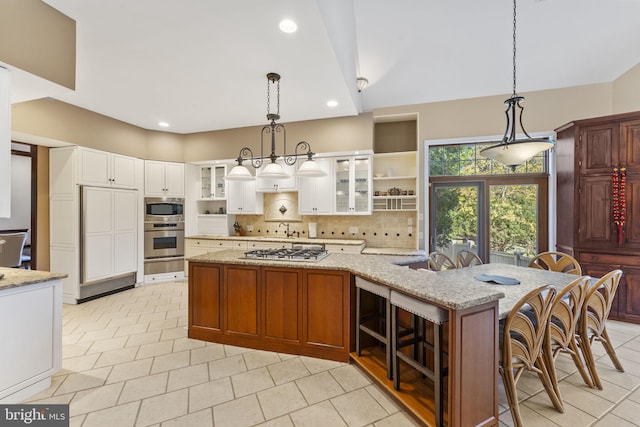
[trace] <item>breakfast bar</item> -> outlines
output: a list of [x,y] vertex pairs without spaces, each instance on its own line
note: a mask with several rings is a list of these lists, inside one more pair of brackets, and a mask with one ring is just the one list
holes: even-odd
[[[357,360],[354,356],[354,281],[356,276],[388,287],[448,311],[448,386],[446,411],[449,426],[497,425],[498,403],[498,300],[504,297],[504,293],[479,281],[470,281],[461,286],[457,278],[427,271],[409,269],[408,264],[421,261],[424,257],[349,254],[333,253],[316,263],[288,261],[247,259],[243,251],[220,251],[189,258],[189,337],[220,343],[319,357],[346,362]],[[382,383],[375,370],[366,371]]]

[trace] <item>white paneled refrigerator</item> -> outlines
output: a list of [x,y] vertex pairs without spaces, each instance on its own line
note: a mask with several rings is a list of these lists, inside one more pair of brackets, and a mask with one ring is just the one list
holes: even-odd
[[138,267],[137,237],[138,233],[137,206],[138,194],[136,190],[116,189],[100,187],[81,186],[80,191],[81,200],[80,231],[80,300],[135,285]]

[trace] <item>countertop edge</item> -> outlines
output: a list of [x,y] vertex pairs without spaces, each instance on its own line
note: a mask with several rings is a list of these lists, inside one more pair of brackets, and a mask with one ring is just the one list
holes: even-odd
[[0,274],[4,274],[4,277],[0,281],[0,291],[10,289],[41,283],[53,280],[63,279],[69,276],[66,274],[60,273],[56,273],[34,270],[29,270],[9,268],[0,268]]

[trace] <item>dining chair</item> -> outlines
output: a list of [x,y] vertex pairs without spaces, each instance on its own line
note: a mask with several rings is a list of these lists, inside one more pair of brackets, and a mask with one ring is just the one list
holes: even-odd
[[456,257],[456,262],[457,268],[469,267],[471,266],[480,265],[484,263],[479,256],[475,253],[471,251],[464,249],[457,252]]
[[4,267],[19,268],[22,263],[22,253],[27,236],[27,232],[19,232],[15,233],[0,234],[0,244],[3,240],[5,242],[0,245],[0,267]]
[[[610,340],[606,327],[606,321],[610,312],[611,306],[623,272],[617,269],[608,273],[590,286],[587,292],[581,313],[577,336],[577,344],[582,351],[593,385],[599,389],[603,389],[596,367],[592,349],[593,342],[596,340],[601,342],[615,367],[619,372],[625,372],[617,356],[615,350]],[[583,377],[586,383],[585,374]]]
[[568,254],[560,252],[548,251],[550,252],[544,252],[537,255],[529,262],[528,267],[536,268],[540,269],[566,273],[569,274],[582,275],[582,270],[580,265],[577,260]]
[[504,321],[500,325],[500,352],[499,371],[503,381],[506,396],[515,426],[523,426],[519,406],[516,385],[523,372],[527,370],[537,373],[554,407],[559,411],[563,411],[563,407],[554,390],[543,356],[543,345],[549,330],[547,326],[556,292],[555,288],[549,284],[531,291],[520,299],[513,307]]
[[438,251],[434,251],[429,254],[428,269],[434,271],[438,271],[450,269],[455,269],[456,265],[448,256]]
[[563,407],[563,401],[560,393],[555,366],[555,362],[561,351],[570,355],[588,386],[593,387],[590,381],[575,338],[575,334],[590,280],[590,276],[581,276],[574,280],[557,293],[552,303],[548,326],[548,332],[545,336],[545,341],[543,345],[543,355],[555,394]]

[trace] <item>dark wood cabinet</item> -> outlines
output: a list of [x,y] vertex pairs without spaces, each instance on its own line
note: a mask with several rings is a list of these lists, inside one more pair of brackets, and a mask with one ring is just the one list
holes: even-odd
[[353,286],[348,272],[307,268],[288,268],[189,262],[189,337],[213,342],[309,356],[347,362],[354,342],[350,329],[350,321],[354,309]]
[[[558,137],[556,146],[557,164],[557,249],[572,254],[581,264],[585,273],[595,277],[600,277],[613,269],[620,268],[624,272],[609,318],[640,323],[640,112],[573,121],[556,130]],[[626,167],[626,199],[625,222],[621,237],[614,221],[613,210],[613,178],[614,168]]]

